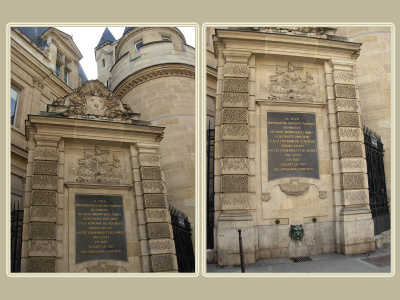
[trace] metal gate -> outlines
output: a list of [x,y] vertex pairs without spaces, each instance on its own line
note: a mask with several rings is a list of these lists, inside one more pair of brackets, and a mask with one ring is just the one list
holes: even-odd
[[379,136],[367,127],[363,127],[366,153],[366,157],[369,189],[369,199],[370,207],[374,223],[374,234],[376,235],[386,230],[390,229],[390,216],[387,196],[385,176],[383,158],[384,154],[383,145]]
[[191,227],[189,222],[187,216],[178,210],[170,206],[171,223],[172,225],[177,258],[178,268],[178,272],[195,272],[195,261],[193,248],[191,236]]
[[14,204],[11,213],[11,272],[20,272],[21,262],[22,235],[23,217],[24,211],[19,209],[19,202],[16,208],[15,203]]
[[207,218],[207,233],[206,231],[207,239],[207,249],[214,249],[214,156],[215,134],[215,130],[210,128],[210,123],[207,132],[207,200],[206,204]]

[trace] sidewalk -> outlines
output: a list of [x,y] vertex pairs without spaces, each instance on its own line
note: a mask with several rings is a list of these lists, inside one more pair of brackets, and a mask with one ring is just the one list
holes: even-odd
[[[391,264],[391,241],[388,240],[378,249],[374,252],[362,254],[348,255],[333,253],[317,255],[309,255],[312,261],[300,262],[293,262],[288,258],[281,258],[263,259],[258,261],[254,264],[244,266],[246,273],[391,273]],[[207,273],[241,273],[241,266],[232,266],[220,267],[215,264],[207,264]]]

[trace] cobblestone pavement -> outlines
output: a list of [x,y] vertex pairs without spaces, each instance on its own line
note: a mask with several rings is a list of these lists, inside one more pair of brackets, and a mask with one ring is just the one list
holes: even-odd
[[[348,255],[333,253],[317,255],[309,255],[312,261],[298,262],[294,262],[289,258],[281,258],[263,259],[258,261],[254,264],[244,266],[246,273],[391,273],[391,245],[390,240],[383,243],[385,244],[374,252],[362,254]],[[232,266],[220,267],[215,264],[207,264],[207,273],[241,273],[241,266]]]

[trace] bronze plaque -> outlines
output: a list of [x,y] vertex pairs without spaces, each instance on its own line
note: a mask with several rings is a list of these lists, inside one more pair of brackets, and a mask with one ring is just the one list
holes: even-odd
[[127,262],[127,251],[124,218],[123,201],[122,196],[98,195],[76,195],[75,200],[75,214],[76,236],[76,263],[92,260],[107,259],[123,260]]
[[306,177],[319,179],[319,170],[317,144],[316,119],[315,114],[306,113],[267,112],[268,164],[268,180],[271,180],[284,177]]

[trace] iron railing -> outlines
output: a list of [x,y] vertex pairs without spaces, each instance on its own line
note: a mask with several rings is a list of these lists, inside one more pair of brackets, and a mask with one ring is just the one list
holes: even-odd
[[390,215],[387,196],[385,176],[383,157],[384,153],[383,145],[379,136],[374,132],[365,126],[363,127],[364,135],[364,139],[366,154],[369,190],[369,202],[372,215],[374,222],[374,230],[375,235],[387,230],[390,229]]

